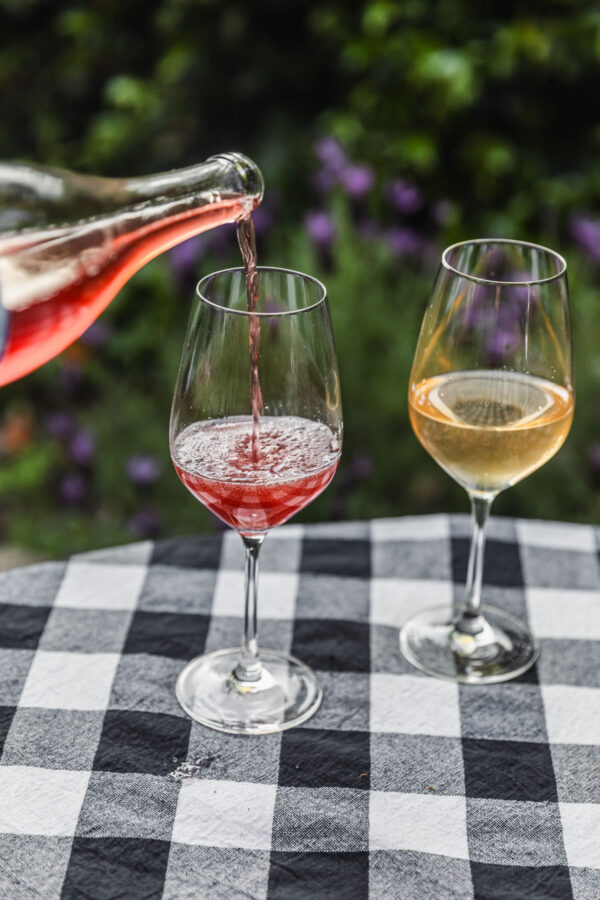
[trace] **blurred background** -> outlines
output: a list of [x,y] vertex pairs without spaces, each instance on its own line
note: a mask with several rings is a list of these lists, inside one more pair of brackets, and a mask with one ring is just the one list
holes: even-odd
[[[557,0],[528,3],[463,0],[323,0],[319,2],[247,0],[0,0],[0,158],[29,160],[95,174],[121,176],[143,174],[196,163],[217,152],[239,150],[255,158],[266,179],[265,201],[255,216],[260,263],[298,268],[322,278],[328,285],[340,364],[346,433],[342,465],[330,489],[303,514],[305,521],[467,510],[467,496],[431,460],[412,435],[407,416],[407,383],[418,330],[443,246],[475,235],[514,237],[542,242],[564,253],[569,265],[574,320],[578,394],[574,428],[557,458],[495,501],[496,514],[600,522],[600,121],[596,99],[600,80],[600,10],[596,3]],[[0,542],[47,557],[142,538],[214,529],[220,526],[180,485],[169,460],[167,434],[171,395],[195,281],[208,271],[241,262],[233,229],[225,227],[179,246],[138,273],[85,336],[55,361],[0,393]]]

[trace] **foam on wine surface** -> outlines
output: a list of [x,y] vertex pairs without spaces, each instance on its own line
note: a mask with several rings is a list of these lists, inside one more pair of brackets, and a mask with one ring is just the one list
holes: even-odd
[[259,460],[254,458],[252,450],[253,420],[248,416],[193,423],[180,433],[174,444],[172,456],[177,473],[188,489],[206,506],[224,521],[242,533],[260,533],[284,522],[309,503],[325,488],[335,473],[340,455],[339,441],[327,425],[295,416],[261,416],[261,447]]

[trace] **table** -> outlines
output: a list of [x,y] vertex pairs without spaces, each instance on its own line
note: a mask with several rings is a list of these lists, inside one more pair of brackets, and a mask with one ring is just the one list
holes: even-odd
[[236,534],[146,542],[10,571],[0,576],[0,894],[4,898],[261,898],[291,900],[386,898],[578,898],[600,898],[600,577],[597,528],[492,518],[485,571],[485,599],[528,619],[541,644],[541,659],[533,670],[513,682],[485,687],[459,686],[425,676],[408,665],[398,652],[398,626],[417,609],[460,598],[468,550],[468,518],[436,516],[300,527],[292,524],[271,534],[263,546],[261,586],[262,644],[290,650],[315,668],[324,687],[324,704],[312,720],[279,736],[243,737],[217,734],[187,719],[173,696],[175,678],[185,661],[202,650],[237,644],[242,624],[242,545]]

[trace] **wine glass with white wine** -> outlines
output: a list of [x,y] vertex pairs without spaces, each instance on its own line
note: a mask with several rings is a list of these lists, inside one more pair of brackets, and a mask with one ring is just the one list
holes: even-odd
[[458,607],[427,610],[408,621],[400,631],[400,649],[411,663],[429,674],[464,683],[490,683],[508,680],[527,670],[537,658],[537,646],[525,623],[499,609],[480,605],[486,523],[493,498],[543,465],[562,446],[572,422],[574,403],[572,347],[566,262],[558,253],[537,245],[511,240],[479,239],[453,245],[443,252],[440,270],[422,324],[410,378],[409,405],[411,424],[419,440],[439,465],[466,490],[471,500],[473,529],[464,603]]

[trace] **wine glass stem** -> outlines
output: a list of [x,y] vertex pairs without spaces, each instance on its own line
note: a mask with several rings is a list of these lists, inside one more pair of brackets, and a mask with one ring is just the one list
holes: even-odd
[[492,502],[494,496],[484,496],[470,495],[472,514],[472,534],[465,593],[464,611],[456,627],[461,631],[471,634],[481,630],[482,618],[480,614],[481,606],[481,594],[486,531],[486,526]]
[[242,537],[245,548],[245,604],[244,627],[240,651],[240,659],[234,671],[236,679],[240,682],[254,682],[260,679],[262,672],[262,666],[259,654],[257,635],[257,598],[258,576],[258,559],[263,537],[257,538]]

